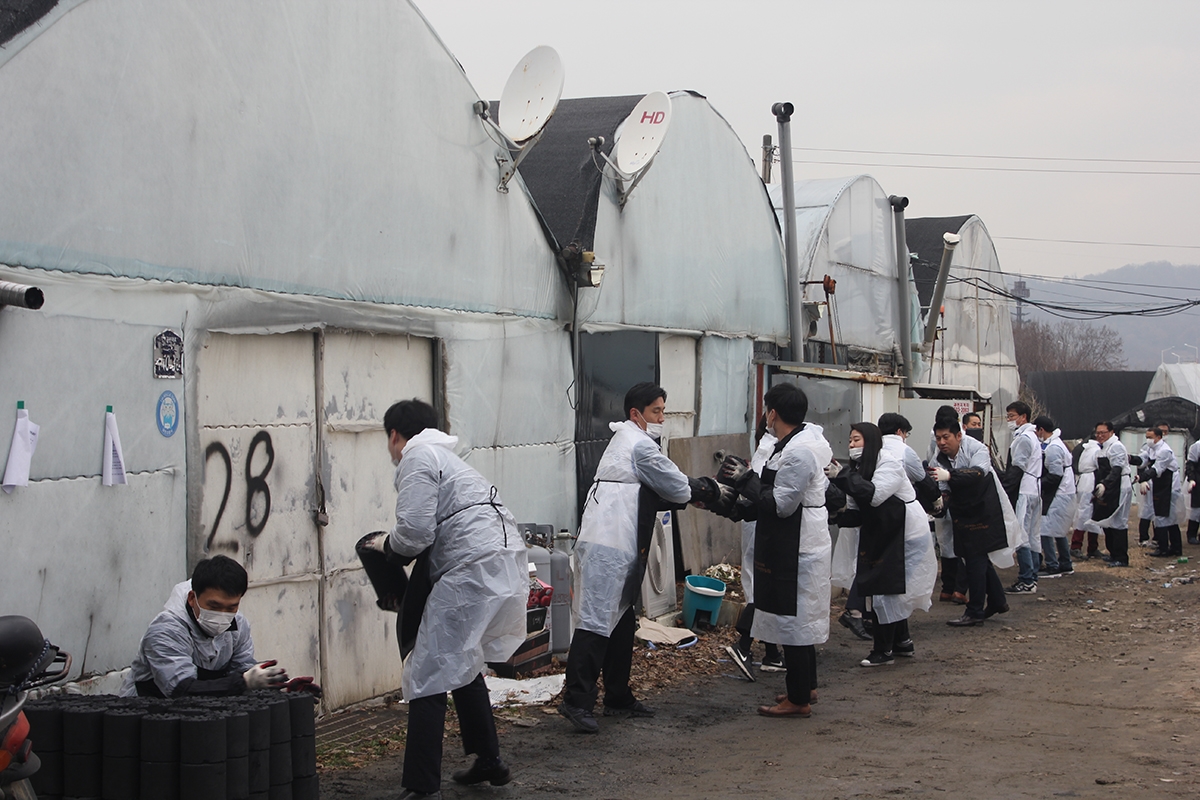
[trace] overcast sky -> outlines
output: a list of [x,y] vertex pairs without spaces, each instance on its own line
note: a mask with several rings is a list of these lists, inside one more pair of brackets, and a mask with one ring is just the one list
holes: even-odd
[[[1147,261],[1200,264],[1200,2],[1109,2],[1070,0],[1031,2],[801,2],[797,0],[604,0],[415,0],[483,98],[498,99],[510,70],[529,49],[544,43],[558,50],[566,67],[565,98],[691,89],[706,95],[758,161],[763,134],[778,135],[770,107],[776,101],[794,102],[792,146],[887,153],[795,152],[797,179],[869,173],[889,192],[910,197],[909,217],[978,214],[990,230],[1006,273],[1078,276]],[[1143,247],[1026,241],[1007,237],[1156,245]],[[1168,175],[1104,174],[1100,171],[1187,173]],[[1002,156],[1006,158],[951,158],[947,155]],[[932,158],[897,153],[943,154]]]

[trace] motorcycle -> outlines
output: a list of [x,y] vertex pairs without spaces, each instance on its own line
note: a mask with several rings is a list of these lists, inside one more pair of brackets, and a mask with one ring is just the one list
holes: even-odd
[[47,640],[33,621],[21,616],[0,616],[0,800],[38,800],[29,780],[40,768],[40,761],[32,748],[33,742],[28,737],[31,726],[22,710],[30,690],[57,682],[66,678],[71,667],[72,657]]

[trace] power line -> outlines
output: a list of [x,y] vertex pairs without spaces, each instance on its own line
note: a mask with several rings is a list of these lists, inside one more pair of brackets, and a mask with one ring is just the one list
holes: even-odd
[[1185,249],[1200,249],[1200,245],[1181,245],[1123,242],[1107,242],[1088,240],[1056,239],[1013,236],[992,236],[991,239],[998,239],[1037,242],[1065,243],[1091,245],[1139,247]]
[[1121,316],[1156,317],[1170,316],[1200,306],[1200,300],[1185,300],[1164,305],[1132,309],[1103,311],[1098,309],[1032,300],[1028,298],[1019,298],[1009,290],[977,277],[970,278],[956,278],[957,281],[977,286],[983,290],[1014,301],[1018,300],[1052,315],[1066,319],[1085,320],[1093,320]]
[[978,171],[1067,174],[1095,174],[1141,176],[1200,176],[1200,172],[1112,170],[1064,169],[972,166],[942,165],[910,165],[841,161],[817,161],[798,158],[797,163],[817,165],[830,165],[864,167],[927,169],[962,171]]
[[1060,161],[1090,163],[1133,163],[1156,164],[1200,164],[1197,160],[1118,159],[1102,158],[1089,158],[999,155],[931,153],[896,151],[861,150],[805,147],[793,147],[793,151],[824,152],[877,155],[890,155],[937,158],[977,158],[1007,160],[1038,161]]
[[[1060,277],[1028,273],[1024,274],[1011,273],[1013,277],[1038,280],[1056,283],[1074,283],[1086,286],[1090,284],[1099,284],[1123,287],[1129,287],[1177,290],[1200,293],[1200,287],[1188,287],[1173,285],[1150,284],[1138,281],[1114,281],[1095,278]],[[991,274],[992,270],[986,268],[960,265],[955,265],[953,269],[958,270]],[[1100,289],[1099,285],[1091,288]]]

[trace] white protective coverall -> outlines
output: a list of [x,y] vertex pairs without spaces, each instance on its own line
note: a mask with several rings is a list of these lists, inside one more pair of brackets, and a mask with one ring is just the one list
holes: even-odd
[[[1139,520],[1152,520],[1154,516],[1153,499],[1149,484],[1136,480],[1136,474],[1141,467],[1135,467],[1133,471],[1135,475],[1133,482],[1137,484],[1136,489],[1133,494],[1132,501],[1137,503],[1139,508]],[[1144,464],[1154,457],[1151,454],[1152,446],[1148,440],[1144,440],[1138,454]]]
[[[754,543],[756,524],[754,520],[745,520],[740,523],[742,539],[742,560],[741,581],[747,605],[753,603]],[[771,454],[774,447],[778,440],[768,432],[764,434],[751,458],[750,467],[757,475],[761,476],[763,468]]]
[[[1190,446],[1186,454],[1186,460],[1191,468],[1190,474],[1200,477],[1200,440]],[[1185,491],[1184,494],[1189,496],[1188,509],[1188,521],[1200,521],[1200,505],[1192,505],[1190,499],[1191,491]],[[1197,480],[1194,477],[1187,480]]]
[[459,439],[429,427],[407,441],[395,472],[396,522],[387,540],[391,551],[404,556],[416,556],[431,546],[429,562],[433,586],[426,603],[414,647],[405,662],[401,681],[405,699],[410,700],[460,689],[473,681],[489,662],[506,661],[525,639],[528,578],[526,547],[512,516],[503,505],[494,486],[452,452]]
[[573,555],[576,567],[572,610],[576,627],[608,638],[622,616],[636,601],[640,587],[637,545],[637,523],[640,486],[644,485],[669,503],[687,504],[692,496],[688,478],[661,450],[660,445],[632,420],[609,423],[614,435],[598,464],[595,479],[585,503],[579,536]]
[[198,668],[211,671],[227,670],[231,674],[241,674],[256,664],[249,622],[240,612],[236,613],[232,628],[212,638],[200,628],[188,612],[186,602],[192,583],[188,580],[175,585],[161,612],[150,623],[119,692],[120,696],[129,697],[138,695],[136,683],[152,679],[165,697],[171,698],[181,681],[198,678]]
[[1042,466],[1042,453],[1041,444],[1031,423],[1026,423],[1016,430],[1010,448],[1011,463],[1022,470],[1022,474],[1015,511],[1015,515],[1021,526],[1021,538],[1017,547],[1026,546],[1036,553],[1042,553],[1040,537],[1040,481]]
[[[1127,530],[1132,501],[1132,484],[1129,472],[1129,460],[1128,451],[1115,434],[1100,446],[1097,458],[1108,459],[1111,468],[1119,469],[1121,473],[1120,496],[1117,508],[1109,518],[1095,521],[1099,527],[1120,530]],[[1107,475],[1097,474],[1097,480],[1102,483]]]
[[1096,483],[1097,458],[1100,448],[1099,444],[1091,439],[1083,443],[1078,466],[1078,475],[1076,479],[1076,508],[1073,524],[1073,529],[1097,534],[1101,533],[1100,526],[1091,519],[1093,508],[1093,500],[1092,496]]
[[1181,472],[1176,456],[1165,438],[1159,440],[1143,451],[1153,462],[1152,471],[1159,477],[1169,470],[1173,471],[1170,504],[1168,514],[1161,517],[1154,513],[1153,490],[1152,485],[1142,497],[1142,502],[1150,511],[1154,527],[1159,528],[1169,527],[1178,523],[1177,513],[1182,492]]
[[[970,437],[963,436],[957,455],[949,461],[949,469],[954,470],[977,468],[992,476],[998,496],[1007,536],[1007,548],[989,552],[989,559],[997,569],[1006,569],[1014,566],[1014,551],[1019,546],[1022,535],[1022,529],[1000,481],[993,468],[990,452],[986,446]],[[945,516],[947,533],[952,543],[953,529],[953,521],[948,511]],[[939,481],[939,486],[943,492],[949,491],[949,483]]]
[[[905,504],[904,554],[905,572],[905,595],[872,595],[872,607],[880,622],[885,624],[902,621],[909,618],[914,610],[928,611],[931,604],[931,595],[937,576],[938,566],[926,513],[917,501],[915,490],[903,463],[903,450],[909,449],[897,435],[883,436],[884,442],[871,482],[876,488],[870,504],[875,508],[894,495]],[[848,504],[854,502],[852,498],[847,498]]]
[[1071,527],[1074,518],[1076,489],[1071,453],[1061,439],[1061,431],[1056,429],[1047,442],[1044,454],[1044,464],[1046,472],[1054,476],[1063,476],[1046,514],[1042,515],[1041,523],[1041,535],[1057,538],[1066,538],[1070,535]]
[[781,451],[771,454],[764,468],[776,472],[772,490],[779,517],[788,517],[795,513],[801,514],[798,561],[796,616],[785,616],[763,611],[757,604],[752,629],[752,638],[781,645],[800,646],[821,644],[828,640],[829,624],[831,541],[824,495],[829,482],[823,470],[832,460],[832,450],[824,436],[821,426],[805,422],[803,429],[793,435]]

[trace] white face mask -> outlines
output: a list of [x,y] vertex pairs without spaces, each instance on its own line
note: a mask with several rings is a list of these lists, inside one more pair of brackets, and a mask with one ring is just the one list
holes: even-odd
[[1018,427],[1018,423],[1014,420],[1008,420],[1007,423],[1008,428],[1010,431],[1015,433]]
[[236,613],[212,611],[200,607],[196,613],[197,624],[209,635],[215,637],[230,629]]
[[647,422],[645,430],[650,437],[661,441],[664,426],[663,423],[653,423]]
[[857,461],[861,459],[863,452],[863,447],[852,447],[848,449],[849,458],[852,460]]

